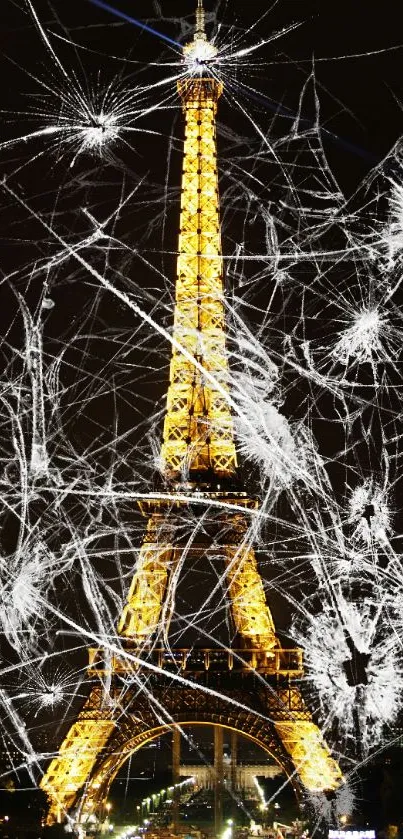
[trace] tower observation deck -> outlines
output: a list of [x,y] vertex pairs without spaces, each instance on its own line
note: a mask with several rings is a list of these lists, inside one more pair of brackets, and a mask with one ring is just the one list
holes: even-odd
[[[117,640],[113,655],[102,649],[90,650],[89,696],[40,782],[49,799],[48,822],[61,821],[70,809],[77,806],[83,818],[101,809],[118,769],[137,748],[166,732],[196,723],[230,728],[254,740],[275,757],[299,792],[325,792],[337,789],[343,781],[341,772],[310,713],[295,678],[303,676],[302,650],[281,650],[254,550],[248,535],[250,511],[258,506],[242,485],[237,459],[230,394],[230,375],[226,342],[224,286],[220,228],[220,206],[217,161],[216,114],[223,85],[208,68],[216,50],[206,36],[202,0],[198,0],[195,38],[184,49],[185,69],[178,86],[185,119],[185,127],[172,354],[161,450],[161,470],[167,491],[162,499],[144,497],[139,506],[147,521],[130,588],[118,625]],[[176,650],[166,646],[172,609],[167,602],[184,550],[217,554],[223,560],[235,643],[229,648]],[[202,503],[208,511],[206,531],[210,544],[183,543],[179,523]],[[214,696],[203,688],[216,676]],[[183,685],[174,680],[177,673],[186,680]]]

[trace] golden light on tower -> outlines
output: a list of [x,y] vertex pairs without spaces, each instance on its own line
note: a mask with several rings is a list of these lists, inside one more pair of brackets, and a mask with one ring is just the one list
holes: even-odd
[[[237,460],[232,416],[228,401],[230,375],[226,343],[223,268],[221,244],[219,191],[217,161],[216,126],[217,103],[223,89],[222,82],[205,75],[206,61],[215,55],[215,47],[207,40],[204,28],[204,11],[199,1],[196,32],[193,40],[183,50],[195,74],[178,82],[185,115],[185,133],[173,337],[176,345],[186,349],[187,355],[175,348],[172,355],[161,455],[162,471],[169,484],[183,493],[187,489],[216,490],[235,487],[237,476]],[[148,520],[146,537],[141,549],[136,571],[118,628],[121,635],[134,640],[141,646],[149,640],[158,628],[169,575],[178,561],[178,554],[172,541],[162,503]],[[251,643],[265,650],[277,645],[273,621],[266,603],[263,584],[258,570],[254,551],[245,540],[246,522],[240,518],[237,542],[224,547],[228,570],[228,584],[234,622],[237,632]],[[231,499],[238,504],[255,507],[256,503],[238,493]],[[200,366],[210,374],[207,380],[200,370]],[[197,368],[189,359],[190,354],[198,363]]]
[[[239,478],[232,416],[229,404],[230,380],[225,323],[225,306],[216,138],[216,106],[224,87],[221,82],[208,73],[208,64],[217,52],[205,34],[203,0],[198,0],[196,32],[192,42],[184,47],[186,74],[177,84],[185,116],[185,130],[172,354],[160,462],[167,489],[165,500],[145,499],[139,505],[148,522],[129,593],[117,627],[123,648],[151,651],[157,636],[167,638],[172,607],[164,608],[169,582],[174,577],[182,549],[175,530],[178,515],[185,516],[195,492],[208,501],[223,502],[216,519],[226,537],[221,537],[220,554],[224,559],[233,626],[242,648],[251,655],[246,670],[253,677],[255,670],[277,677],[268,693],[267,722],[287,755],[306,790],[313,792],[337,789],[344,779],[303,699],[292,668],[282,666],[283,653],[296,653],[301,663],[301,651],[281,651],[253,547],[249,539],[249,514],[258,504],[243,490]],[[77,720],[70,729],[57,756],[51,762],[40,784],[50,801],[48,823],[62,820],[65,811],[75,805],[79,791],[85,786],[88,797],[83,810],[88,813],[100,794],[107,795],[106,782],[121,758],[114,740],[119,730],[119,706],[115,712],[101,684],[93,689]],[[129,664],[114,657],[107,675],[120,675]],[[90,674],[95,676],[98,650],[90,650]],[[140,745],[153,737],[151,730],[140,735]]]
[[185,47],[184,53],[198,75],[179,81],[178,86],[185,115],[185,131],[174,323],[174,338],[218,382],[218,389],[178,350],[174,350],[171,361],[163,444],[161,454],[163,472],[167,478],[182,480],[202,473],[219,478],[229,478],[235,475],[237,463],[231,412],[224,393],[229,391],[229,373],[225,334],[223,267],[221,244],[216,139],[216,117],[217,103],[223,89],[220,81],[203,76],[204,62],[215,54],[215,48],[207,41],[204,29],[204,12],[199,2],[196,33],[193,41]]
[[61,746],[58,755],[51,762],[41,780],[40,787],[47,794],[50,806],[48,812],[47,820],[49,824],[63,821],[68,810],[74,805],[78,791],[90,775],[98,755],[108,740],[115,724],[111,719],[105,719],[101,717],[85,719],[80,718],[72,725]]

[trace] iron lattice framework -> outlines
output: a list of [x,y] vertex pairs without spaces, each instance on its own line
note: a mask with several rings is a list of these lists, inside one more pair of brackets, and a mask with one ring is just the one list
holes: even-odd
[[215,120],[217,101],[222,89],[220,84],[211,79],[189,79],[179,83],[179,91],[184,102],[186,122],[175,312],[173,337],[177,345],[186,349],[186,357],[179,347],[172,354],[162,453],[163,467],[167,477],[191,477],[195,474],[213,474],[218,478],[230,478],[235,475],[237,462],[234,442],[232,418],[228,406],[228,366],[225,337],[224,316],[223,270],[221,250]]
[[[173,498],[161,501],[144,499],[139,506],[148,520],[130,591],[118,625],[121,649],[111,656],[100,650],[90,650],[91,694],[40,782],[50,801],[48,822],[60,821],[81,800],[82,816],[99,809],[119,768],[130,753],[176,725],[203,724],[226,726],[253,739],[274,756],[287,773],[296,789],[314,791],[335,790],[342,781],[341,773],[309,712],[294,679],[303,673],[301,650],[281,650],[248,533],[250,512],[258,505],[240,487],[229,397],[229,370],[226,346],[222,255],[221,251],[215,117],[222,86],[219,81],[201,76],[178,82],[186,119],[179,247],[172,354],[161,458],[163,471]],[[167,637],[170,609],[165,598],[185,547],[183,540],[183,521],[196,513],[192,505],[195,490],[210,508],[205,522],[210,544],[186,541],[186,551],[211,553],[224,559],[233,625],[240,650],[169,650],[155,639]],[[184,50],[214,49],[205,38],[200,2],[195,40]]]

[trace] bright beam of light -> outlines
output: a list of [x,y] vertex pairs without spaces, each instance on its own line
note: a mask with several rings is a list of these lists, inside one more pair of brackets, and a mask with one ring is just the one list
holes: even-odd
[[164,34],[161,33],[151,27],[119,10],[100,0],[89,0],[89,2],[110,13],[113,15],[130,23],[168,43],[172,46],[181,50],[182,49],[182,45]]

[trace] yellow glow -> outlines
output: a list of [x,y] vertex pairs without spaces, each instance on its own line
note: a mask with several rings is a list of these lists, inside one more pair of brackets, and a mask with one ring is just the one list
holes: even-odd
[[238,632],[250,641],[252,647],[256,647],[265,650],[278,646],[273,619],[267,604],[262,579],[259,573],[254,549],[248,545],[242,546],[227,546],[225,550],[227,561],[227,571],[228,587],[234,621]]
[[168,580],[168,567],[173,558],[173,548],[160,537],[160,516],[151,516],[148,522],[145,537],[140,552],[135,573],[128,596],[128,600],[123,610],[118,626],[118,633],[135,641],[139,646],[153,634],[158,626],[162,604]]
[[221,390],[205,379],[180,351],[174,349],[171,361],[163,444],[161,454],[163,471],[167,477],[180,479],[183,475],[211,471],[218,477],[234,476],[237,464],[231,413],[221,389],[228,391],[229,373],[224,324],[224,297],[219,208],[215,113],[222,87],[216,80],[203,78],[179,82],[179,91],[183,101],[186,121],[176,288],[174,328],[173,336],[219,383]]
[[[218,99],[223,86],[212,78],[185,79],[178,84],[186,119],[174,323],[173,338],[217,380],[221,389],[229,392],[229,371],[225,333],[223,270],[221,247],[215,118]],[[222,392],[205,379],[180,351],[174,349],[172,353],[161,459],[164,473],[169,480],[195,476],[196,486],[203,472],[218,479],[236,477],[237,461],[231,412]],[[118,628],[119,633],[142,646],[158,629],[169,574],[173,573],[178,560],[174,547],[167,540],[167,520],[158,506],[149,521],[130,592]],[[238,516],[234,520],[234,545],[225,547],[231,608],[237,632],[249,641],[254,648],[265,650],[278,646],[273,622],[267,603],[253,548],[241,545],[246,529],[246,518]]]
[[315,792],[338,789],[343,780],[342,774],[338,765],[331,756],[329,748],[323,739],[320,730],[313,721],[295,720],[275,723],[275,727],[286,749],[290,755],[303,784],[308,790]]
[[47,794],[50,805],[47,818],[47,824],[62,820],[67,810],[73,805],[77,793],[90,775],[99,752],[103,748],[115,726],[113,720],[82,719],[80,714],[79,719],[71,727],[60,748],[59,755],[52,760],[40,783],[41,789]]
[[[205,481],[236,478],[237,464],[232,417],[225,394],[229,392],[229,371],[225,332],[224,290],[220,229],[215,116],[222,85],[213,78],[186,78],[178,84],[186,120],[173,337],[209,374],[208,379],[175,347],[172,355],[161,454],[162,472],[169,482],[186,480],[193,489]],[[63,820],[66,812],[75,804],[79,790],[87,783],[83,814],[96,809],[103,791],[129,753],[112,754],[94,771],[95,764],[114,729],[113,712],[102,707],[102,688],[96,688],[63,742],[58,757],[51,761],[40,785],[49,797],[48,824]],[[119,634],[140,647],[149,642],[159,626],[169,577],[175,571],[180,553],[172,542],[172,524],[168,502],[153,501],[143,542],[129,594],[118,625]],[[225,521],[229,536],[221,551],[225,556],[230,600],[235,629],[256,658],[251,658],[251,670],[259,665],[267,652],[274,659],[280,656],[274,625],[253,549],[247,543],[247,514],[230,511]],[[288,720],[273,723],[305,787],[312,791],[336,789],[342,781],[341,772],[304,705],[298,687],[286,687],[283,707]],[[203,34],[201,13],[198,36],[187,50],[187,60],[206,60],[209,46]],[[171,727],[163,726],[145,733],[141,746]],[[296,700],[295,707],[286,703],[291,692]],[[164,630],[168,630],[169,612],[167,608]],[[245,498],[245,510],[252,500]],[[185,507],[185,502],[177,502],[177,507]],[[280,686],[276,694],[281,701]]]

